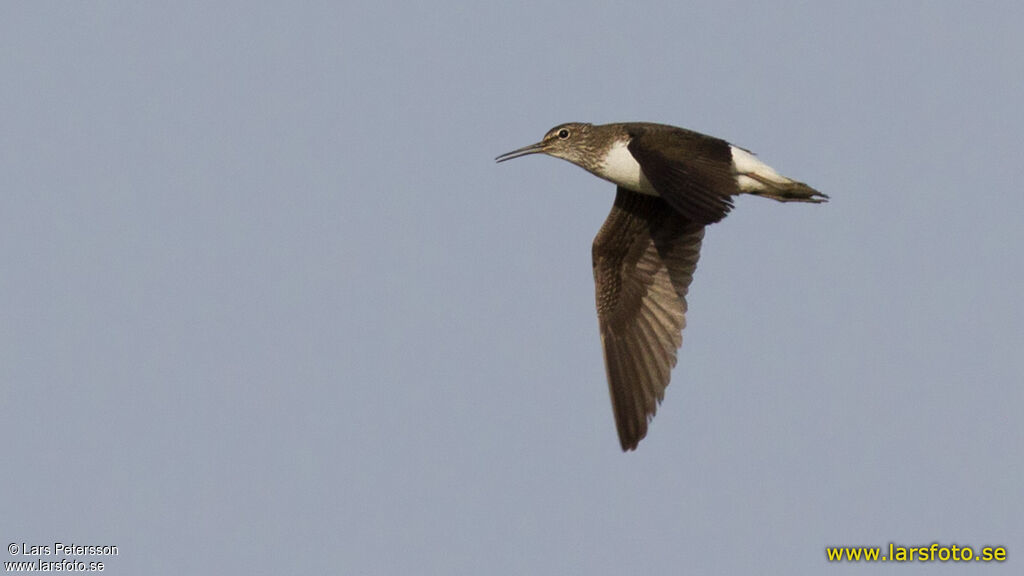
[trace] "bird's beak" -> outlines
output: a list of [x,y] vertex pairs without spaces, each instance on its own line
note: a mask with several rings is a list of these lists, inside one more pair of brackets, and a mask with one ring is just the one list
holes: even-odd
[[527,155],[545,152],[545,142],[539,142],[509,152],[496,157],[496,162],[501,162]]

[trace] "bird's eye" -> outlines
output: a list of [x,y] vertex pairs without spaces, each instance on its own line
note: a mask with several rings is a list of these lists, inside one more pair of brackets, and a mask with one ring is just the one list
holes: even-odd
[[561,129],[557,134],[560,139],[564,139],[568,138],[570,134],[569,130],[565,129]]

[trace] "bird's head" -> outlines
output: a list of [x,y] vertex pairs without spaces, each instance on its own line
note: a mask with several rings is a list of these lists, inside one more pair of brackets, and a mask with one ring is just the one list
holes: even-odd
[[566,160],[583,167],[588,168],[588,163],[595,157],[593,153],[596,148],[592,137],[595,128],[592,124],[573,122],[559,125],[549,130],[541,141],[512,151],[497,157],[495,161],[500,162],[527,155],[541,153]]

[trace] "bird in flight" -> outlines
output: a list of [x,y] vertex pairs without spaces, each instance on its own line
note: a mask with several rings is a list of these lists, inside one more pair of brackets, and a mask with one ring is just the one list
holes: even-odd
[[597,308],[607,377],[618,434],[623,452],[635,449],[646,432],[668,385],[681,343],[687,308],[686,296],[696,267],[705,227],[724,218],[733,206],[732,197],[745,193],[785,202],[824,203],[829,197],[800,182],[784,177],[748,151],[717,138],[669,125],[636,122],[611,124],[567,123],[552,128],[541,141],[496,157],[497,162],[537,153],[564,159],[618,186],[613,208],[593,242],[592,256]]

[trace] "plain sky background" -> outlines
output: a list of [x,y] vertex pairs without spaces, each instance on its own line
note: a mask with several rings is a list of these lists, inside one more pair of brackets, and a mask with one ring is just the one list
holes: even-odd
[[[121,556],[105,559],[110,574],[900,574],[1020,574],[1024,552],[1024,318],[1021,305],[1024,253],[1024,5],[1019,2],[495,2],[321,2],[317,3],[4,2],[0,11],[0,436],[3,440],[1,542],[117,544]],[[693,286],[685,342],[664,403],[637,453],[620,452],[605,382],[593,297],[590,244],[611,206],[615,188],[564,162],[535,156],[496,166],[494,156],[537,140],[555,123],[631,121],[673,123],[725,138],[833,197],[818,207],[742,197],[730,217],[709,229]],[[1008,547],[1004,565],[829,565],[824,546],[934,543]]]

